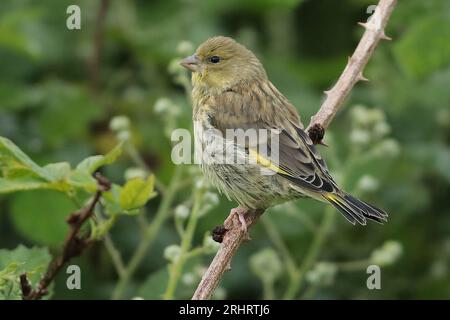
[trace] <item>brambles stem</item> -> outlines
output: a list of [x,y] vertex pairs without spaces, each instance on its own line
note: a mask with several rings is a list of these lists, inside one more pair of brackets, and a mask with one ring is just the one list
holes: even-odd
[[102,192],[109,190],[110,184],[106,178],[97,173],[95,177],[98,183],[98,190],[91,201],[84,207],[77,211],[72,213],[66,220],[69,225],[69,232],[64,242],[61,254],[53,259],[50,263],[44,276],[40,281],[36,288],[32,289],[28,281],[26,274],[22,274],[20,277],[22,296],[23,300],[38,300],[48,293],[48,287],[67,262],[71,260],[74,257],[78,256],[91,244],[92,240],[88,237],[79,234],[82,226],[94,214],[95,208],[101,197]]

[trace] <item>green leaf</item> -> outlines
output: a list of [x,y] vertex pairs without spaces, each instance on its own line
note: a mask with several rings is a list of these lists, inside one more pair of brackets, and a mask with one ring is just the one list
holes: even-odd
[[121,191],[120,198],[120,204],[122,208],[126,210],[130,210],[138,208],[144,206],[149,199],[157,195],[154,189],[154,176],[150,175],[146,180],[139,178],[135,178],[128,181],[123,187]]
[[4,249],[0,250],[0,300],[7,299],[21,299],[20,284],[19,276],[23,273],[26,273],[31,285],[35,286],[41,278],[51,260],[51,257],[46,248],[27,248],[22,245],[20,245],[13,250],[8,250]]
[[87,172],[91,174],[95,172],[99,167],[115,162],[121,154],[123,150],[123,143],[118,144],[118,145],[105,155],[98,155],[89,157],[85,159],[77,165],[76,170],[81,171]]
[[12,198],[10,210],[10,218],[14,226],[23,236],[32,241],[42,244],[54,246],[58,246],[64,241],[68,228],[65,218],[72,212],[78,209],[65,194],[49,190],[35,190],[33,191],[19,193]]
[[67,179],[67,183],[72,187],[79,189],[82,189],[88,192],[92,193],[96,191],[97,189],[97,182],[92,176],[92,175],[86,172],[75,170],[76,171],[72,171]]
[[10,179],[0,178],[0,193],[8,193],[12,192],[29,190],[38,189],[45,189],[49,188],[49,184],[37,178],[30,177],[26,178]]
[[49,164],[44,167],[44,170],[46,170],[52,181],[56,181],[64,179],[70,172],[71,168],[69,163],[67,162],[61,162],[59,163],[55,163]]
[[20,295],[19,284],[17,280],[17,270],[21,264],[13,262],[6,266],[2,271],[0,268],[0,300],[16,299],[20,299]]
[[125,210],[120,206],[120,196],[122,191],[122,187],[116,184],[113,184],[110,190],[106,192],[103,192],[102,197],[105,207],[105,209],[108,214],[109,215],[113,215],[121,213]]
[[394,51],[397,61],[409,75],[416,77],[424,76],[433,72],[440,68],[450,64],[450,28],[444,28],[441,26],[448,26],[450,22],[449,18],[439,13],[434,15],[425,16],[411,25],[409,29],[401,39],[395,43]]
[[45,180],[50,180],[51,176],[48,175],[47,171],[39,166],[34,162],[21,150],[11,141],[8,139],[0,136],[0,167],[1,173],[3,177],[18,176],[16,175],[22,176],[28,174],[32,174],[37,176]]
[[120,155],[122,151],[122,145],[121,143],[111,150],[108,154],[89,157],[81,162],[74,171],[71,169],[70,164],[66,162],[54,163],[41,167],[34,162],[12,142],[6,138],[0,137],[0,193],[6,193],[24,190],[43,189],[50,189],[65,192],[75,189],[81,189],[90,193],[95,192],[97,188],[97,182],[91,175],[100,167],[114,162]]

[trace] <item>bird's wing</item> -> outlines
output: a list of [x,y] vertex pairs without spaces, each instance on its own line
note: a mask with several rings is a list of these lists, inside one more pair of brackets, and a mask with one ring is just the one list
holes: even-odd
[[[293,106],[273,87],[276,92],[266,92],[260,88],[241,92],[227,92],[215,101],[220,103],[211,109],[216,110],[210,114],[210,122],[214,128],[219,129],[226,136],[226,129],[240,129],[244,130],[251,129],[267,129],[273,136],[266,140],[259,139],[257,148],[246,140],[244,146],[252,157],[256,159],[258,164],[275,172],[295,184],[312,192],[336,192],[338,188],[329,173],[325,162],[317,151],[309,136],[301,129],[298,117],[291,116]],[[258,150],[262,144],[267,143],[267,150],[273,151],[274,141],[278,141],[278,157],[275,161]],[[265,105],[266,110],[259,107],[257,103]],[[282,97],[272,97],[274,93]],[[265,94],[272,95],[260,97]]]
[[291,122],[290,124],[293,131],[285,128],[281,129],[278,137],[279,151],[279,166],[284,172],[279,173],[280,175],[294,183],[313,191],[318,192],[334,192],[339,189],[329,173],[326,163],[317,151],[309,136],[300,128]]

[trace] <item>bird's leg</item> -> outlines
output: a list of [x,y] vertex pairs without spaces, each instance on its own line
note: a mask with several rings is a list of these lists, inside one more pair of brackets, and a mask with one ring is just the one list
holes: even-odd
[[241,230],[245,233],[245,239],[250,240],[250,238],[248,234],[248,227],[247,223],[245,219],[245,214],[248,210],[249,209],[239,206],[238,207],[231,209],[229,216],[225,219],[224,224],[225,228],[230,229],[233,225],[235,216],[237,216],[240,223],[240,226]]

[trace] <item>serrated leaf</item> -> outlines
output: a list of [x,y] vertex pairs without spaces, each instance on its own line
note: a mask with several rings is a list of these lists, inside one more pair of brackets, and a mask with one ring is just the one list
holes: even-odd
[[0,137],[0,193],[7,193],[26,190],[43,189],[50,189],[65,192],[75,189],[81,189],[90,193],[96,191],[97,187],[97,182],[91,175],[100,167],[114,162],[120,155],[122,151],[122,144],[118,145],[105,155],[101,155],[89,157],[81,162],[74,171],[71,169],[70,164],[66,162],[54,163],[41,167],[34,162],[12,142],[6,138]]
[[130,210],[138,208],[144,206],[149,199],[157,195],[154,189],[154,176],[151,175],[145,180],[141,178],[135,178],[128,181],[123,187],[121,191],[120,198],[120,206],[125,210]]
[[76,170],[81,171],[87,172],[91,174],[95,172],[95,171],[102,166],[113,163],[121,154],[123,149],[122,147],[122,143],[118,145],[105,155],[98,155],[89,157],[85,159],[77,165]]
[[19,193],[13,196],[10,203],[9,217],[15,229],[23,236],[27,239],[36,243],[58,247],[64,240],[68,230],[68,226],[64,219],[71,213],[79,208],[64,194],[51,190],[36,190],[32,191]]
[[113,215],[118,214],[124,211],[122,207],[120,205],[120,195],[122,191],[122,187],[116,184],[113,184],[110,190],[106,192],[103,192],[102,196],[105,207],[106,213],[109,215]]
[[29,190],[38,189],[44,189],[49,188],[49,183],[48,183],[37,178],[23,178],[10,180],[5,178],[0,178],[0,193],[9,193],[13,192]]
[[76,171],[72,171],[67,179],[67,183],[72,187],[79,189],[82,189],[88,192],[95,192],[97,189],[97,181],[93,178],[91,174],[88,173],[83,171],[75,170]]
[[67,162],[61,162],[57,163],[52,163],[47,165],[43,168],[51,178],[52,182],[53,181],[61,180],[68,176],[71,170],[70,164]]
[[8,250],[4,249],[0,250],[0,300],[5,299],[20,299],[21,297],[19,277],[21,273],[26,273],[31,285],[34,287],[43,275],[51,259],[51,257],[46,248],[39,248],[35,247],[31,248],[27,248],[22,245],[20,245],[13,250]]
[[11,141],[8,139],[0,136],[0,166],[1,174],[6,177],[13,175],[16,171],[23,172],[22,175],[26,173],[35,175],[45,180],[50,180],[51,176],[48,175],[47,171],[39,166],[34,162],[21,150]]

